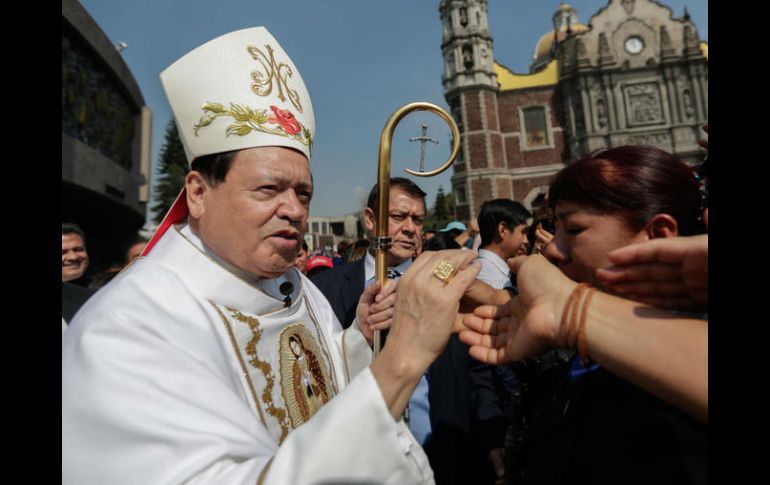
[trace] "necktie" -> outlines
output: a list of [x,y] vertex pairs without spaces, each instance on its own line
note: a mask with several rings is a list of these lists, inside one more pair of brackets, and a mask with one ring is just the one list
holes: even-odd
[[[386,274],[386,277],[389,279],[399,280],[402,275],[399,271],[392,267],[388,267]],[[365,281],[365,286],[367,287],[372,284],[376,281],[376,276],[374,276]]]
[[400,278],[401,274],[398,270],[392,267],[388,267],[387,272],[387,278],[392,279],[398,280]]

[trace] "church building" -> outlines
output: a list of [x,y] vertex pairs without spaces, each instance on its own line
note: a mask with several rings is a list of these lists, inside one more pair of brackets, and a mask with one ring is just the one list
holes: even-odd
[[453,167],[452,183],[457,219],[468,220],[476,216],[485,199],[508,198],[522,202],[530,208],[539,206],[554,174],[569,163],[599,148],[627,144],[651,144],[675,154],[688,163],[695,163],[704,156],[696,141],[707,137],[701,128],[708,122],[708,43],[699,40],[697,29],[686,11],[677,19],[670,8],[654,0],[611,0],[591,17],[587,25],[581,24],[576,10],[563,2],[552,15],[553,30],[545,33],[536,44],[529,73],[515,73],[495,59],[488,20],[488,0],[441,0],[439,10],[443,26],[442,47],[444,62],[443,86],[446,100],[461,131],[462,151]]

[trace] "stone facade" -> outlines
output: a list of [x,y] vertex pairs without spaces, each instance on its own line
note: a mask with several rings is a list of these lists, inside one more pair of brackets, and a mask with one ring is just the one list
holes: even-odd
[[696,28],[687,15],[676,19],[668,7],[650,0],[611,0],[591,18],[588,27],[577,23],[577,12],[563,3],[553,16],[554,31],[543,36],[537,46],[530,74],[516,74],[492,60],[492,39],[487,26],[487,0],[441,0],[439,10],[443,25],[442,50],[445,62],[443,81],[446,99],[461,130],[462,149],[452,179],[457,219],[468,220],[476,215],[485,199],[510,197],[530,207],[532,202],[541,200],[553,175],[570,161],[602,147],[624,144],[652,144],[674,153],[690,164],[702,157],[696,141],[706,135],[699,128],[708,121],[708,69],[706,45],[698,40]]

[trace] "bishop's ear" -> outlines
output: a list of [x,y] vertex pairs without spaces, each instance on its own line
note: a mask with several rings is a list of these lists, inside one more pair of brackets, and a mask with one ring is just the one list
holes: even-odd
[[201,217],[205,211],[205,200],[207,192],[210,188],[205,179],[198,171],[190,171],[185,178],[185,185],[189,212],[191,217],[197,219]]

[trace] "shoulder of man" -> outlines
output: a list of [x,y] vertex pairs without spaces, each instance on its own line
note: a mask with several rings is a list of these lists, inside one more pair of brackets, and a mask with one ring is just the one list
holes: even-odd
[[62,297],[80,298],[84,298],[86,299],[92,295],[98,290],[77,285],[67,282],[62,282]]
[[310,279],[318,288],[323,290],[324,286],[337,283],[339,279],[347,277],[355,276],[356,272],[361,272],[363,276],[364,259],[362,259],[351,263],[347,263],[313,275]]

